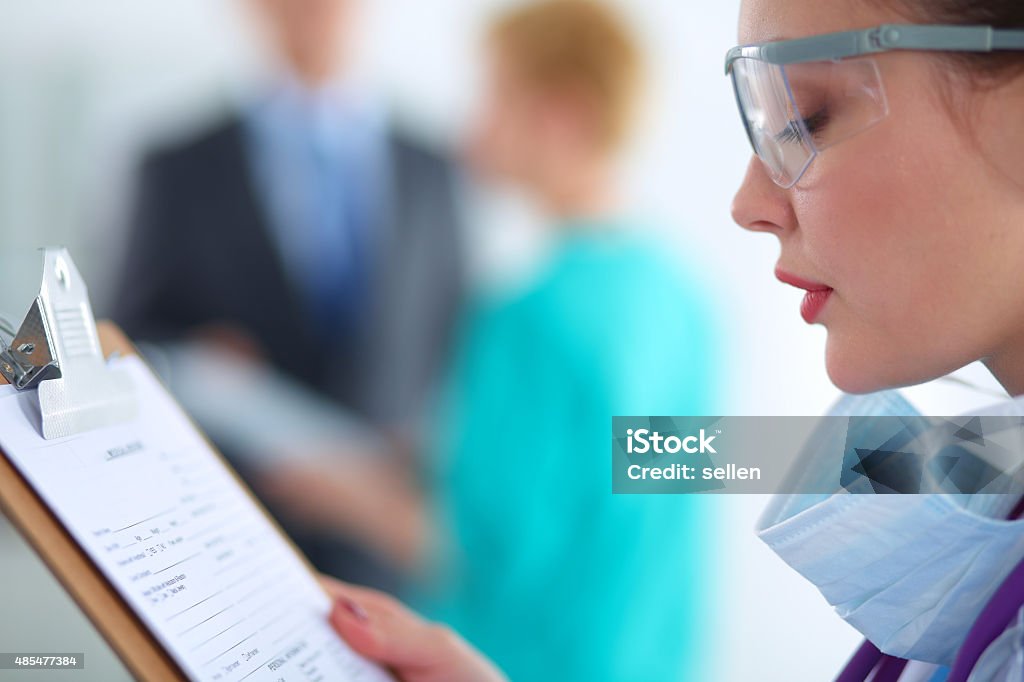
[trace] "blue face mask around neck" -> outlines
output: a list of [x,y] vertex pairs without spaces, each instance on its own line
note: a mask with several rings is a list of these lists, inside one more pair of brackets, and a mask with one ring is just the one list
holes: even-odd
[[[1012,495],[895,494],[889,495],[835,493],[831,495],[788,495],[775,497],[757,524],[758,535],[776,554],[815,585],[840,616],[885,653],[907,659],[950,665],[981,609],[1024,554],[1024,522],[1002,520],[1017,501]],[[836,416],[919,416],[918,412],[894,390],[863,396],[844,396],[828,414]],[[805,478],[833,474],[828,457],[815,457],[814,443],[808,444]],[[1021,405],[1020,399],[997,408],[996,413],[1017,414]]]

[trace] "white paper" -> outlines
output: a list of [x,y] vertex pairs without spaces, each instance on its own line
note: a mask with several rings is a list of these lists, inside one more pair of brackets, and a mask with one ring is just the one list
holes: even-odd
[[40,436],[38,402],[34,392],[16,392],[11,386],[0,387],[0,446],[163,646],[192,679],[222,682],[336,681],[384,682],[391,677],[353,653],[333,631],[326,620],[331,605],[310,571],[261,512],[141,360],[131,356],[111,362],[130,376],[139,402],[139,416],[131,422],[49,442]]

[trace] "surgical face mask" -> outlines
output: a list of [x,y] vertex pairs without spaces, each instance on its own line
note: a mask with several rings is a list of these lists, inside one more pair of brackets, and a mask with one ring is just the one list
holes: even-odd
[[[901,495],[836,494],[828,496],[793,495],[775,498],[758,523],[758,535],[788,564],[816,585],[838,614],[886,654],[946,665],[951,664],[958,649],[987,600],[1024,555],[1024,522],[1001,520],[1017,502],[1013,495],[961,495],[939,494]],[[835,415],[912,416],[917,412],[893,391],[867,396],[846,396],[830,413]],[[802,458],[812,477],[816,468],[828,468],[828,457],[815,457],[813,441]],[[1020,414],[1020,399],[984,414]]]

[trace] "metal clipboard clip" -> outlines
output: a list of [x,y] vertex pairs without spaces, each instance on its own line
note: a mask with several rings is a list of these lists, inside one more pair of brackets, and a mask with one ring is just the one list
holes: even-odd
[[108,367],[103,356],[86,285],[65,248],[46,248],[44,254],[44,264],[41,287],[21,325],[17,330],[0,320],[0,372],[18,391],[37,390],[42,421],[42,434],[45,439],[62,438],[135,418],[138,411],[133,385],[127,375]]

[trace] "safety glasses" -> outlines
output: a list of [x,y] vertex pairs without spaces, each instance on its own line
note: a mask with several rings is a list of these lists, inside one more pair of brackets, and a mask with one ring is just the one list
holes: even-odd
[[898,50],[985,52],[1008,50],[1024,50],[1024,30],[1000,30],[989,27],[926,25],[884,25],[872,29],[834,33],[806,38],[731,48],[726,57],[726,74],[731,76],[740,113],[753,149],[776,184],[788,190],[798,182],[819,153],[875,125],[888,115],[888,105],[877,64],[869,55]]

